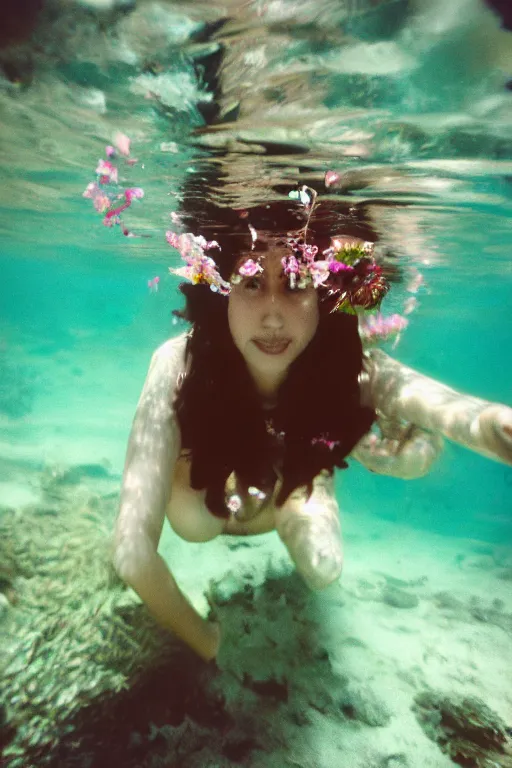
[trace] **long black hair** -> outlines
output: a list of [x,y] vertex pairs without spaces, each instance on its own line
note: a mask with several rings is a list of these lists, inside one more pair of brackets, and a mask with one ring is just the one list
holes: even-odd
[[[198,490],[206,489],[206,503],[211,512],[221,518],[229,515],[225,500],[225,483],[233,471],[242,488],[266,486],[276,455],[276,434],[283,433],[281,460],[282,486],[275,503],[282,505],[294,489],[305,486],[311,494],[313,478],[323,469],[346,468],[345,459],[375,420],[375,411],[360,404],[359,376],[362,370],[363,354],[356,317],[341,313],[331,313],[327,294],[318,289],[320,314],[319,325],[311,342],[291,366],[278,394],[277,405],[272,415],[273,435],[267,428],[264,411],[243,357],[232,340],[227,317],[228,299],[211,291],[207,285],[180,284],[186,300],[185,309],[179,314],[194,326],[187,345],[188,371],[176,395],[175,406],[181,432],[183,449],[191,458],[191,486]],[[213,252],[220,274],[228,281],[240,256],[251,253],[252,239],[249,224],[258,232],[257,248],[267,248],[269,242],[278,243],[302,228],[305,223],[303,206],[286,200],[240,211],[203,206],[204,215],[185,222],[185,228],[218,242],[222,248]],[[345,207],[330,202],[315,208],[308,227],[308,241],[317,245],[320,252],[329,246],[331,234],[342,234],[374,241],[375,236],[360,214],[356,219]]]

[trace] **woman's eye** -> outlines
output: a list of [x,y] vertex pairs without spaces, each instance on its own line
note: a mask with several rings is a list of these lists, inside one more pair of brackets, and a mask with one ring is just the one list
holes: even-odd
[[249,290],[257,290],[259,289],[261,284],[259,279],[254,277],[253,278],[249,278],[245,281],[245,285],[244,287]]

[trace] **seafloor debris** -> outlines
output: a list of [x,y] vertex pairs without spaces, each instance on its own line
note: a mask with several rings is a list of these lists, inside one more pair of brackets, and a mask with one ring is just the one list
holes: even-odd
[[[236,578],[216,591],[224,591],[223,619],[226,635],[226,668],[202,664],[195,655],[157,627],[137,598],[118,581],[109,564],[109,541],[116,509],[115,480],[80,467],[41,477],[44,492],[49,479],[52,491],[43,504],[17,509],[3,508],[0,515],[0,586],[7,605],[0,618],[0,747],[3,764],[9,768],[73,765],[77,768],[107,764],[151,768],[161,765],[226,768],[249,759],[257,766],[256,755],[278,742],[266,733],[263,747],[251,710],[255,704],[270,715],[287,701],[286,672],[299,662],[290,658],[281,633],[267,625],[270,614],[282,612],[282,597],[289,587],[285,612],[291,628],[299,608],[305,604],[307,590],[295,580],[272,578],[260,595],[248,585],[241,595]],[[243,614],[245,623],[269,628],[258,636],[239,638],[239,620]],[[254,668],[241,657],[252,650],[256,653]],[[262,653],[271,650],[269,670],[262,663]],[[304,626],[293,643],[305,642]],[[229,706],[224,691],[231,693],[234,706]],[[106,492],[91,495],[91,485]]]
[[339,704],[342,712],[349,719],[359,721],[373,727],[381,727],[387,725],[391,719],[391,713],[386,703],[376,696],[374,692],[366,685],[356,685],[348,683],[341,696]]
[[223,645],[217,664],[203,665],[194,654],[158,628],[134,594],[123,588],[108,565],[108,544],[116,504],[110,492],[84,501],[86,477],[78,484],[62,483],[63,497],[45,506],[3,511],[0,520],[0,559],[5,565],[2,584],[15,592],[18,601],[10,603],[0,621],[0,655],[5,659],[0,669],[0,747],[5,768],[56,768],[66,764],[79,768],[121,765],[125,768],[154,768],[171,765],[175,768],[227,768],[243,764],[258,768],[267,764],[269,752],[285,766],[288,753],[314,765],[314,755],[295,750],[293,735],[309,725],[312,713],[342,721],[346,719],[339,706],[346,681],[334,673],[320,637],[313,596],[297,575],[270,569],[263,585],[242,584],[228,572],[220,584],[212,586],[210,598],[223,626]]
[[478,596],[471,596],[469,600],[463,601],[448,592],[440,592],[434,595],[434,602],[436,606],[453,619],[473,623],[475,620],[481,623],[492,624],[499,627],[509,634],[512,634],[512,613],[505,610],[506,606],[503,600],[497,599],[493,599],[488,602]]
[[401,753],[397,753],[388,756],[382,759],[378,767],[379,768],[408,768],[409,764],[405,755]]
[[476,697],[448,696],[433,692],[423,692],[416,697],[413,709],[427,736],[439,744],[440,748],[457,764],[471,768],[512,768],[512,742],[510,738],[510,730],[502,720],[482,701]]
[[382,593],[382,601],[394,607],[402,609],[409,609],[417,607],[419,604],[419,600],[416,594],[408,592],[405,590],[390,584],[387,584]]
[[[69,466],[49,465],[44,467],[40,475],[39,481],[45,500],[63,500],[68,496],[72,486],[82,486],[82,491],[88,489],[87,498],[89,504],[93,488],[96,493],[111,490],[114,482],[116,491],[112,494],[117,504],[117,486],[118,478],[110,473],[110,467],[107,461],[99,463]],[[102,493],[104,499],[106,494]]]
[[115,505],[110,494],[92,497],[84,504],[74,484],[67,498],[49,507],[29,507],[22,510],[3,509],[0,518],[0,555],[3,591],[15,591],[17,598],[0,618],[0,702],[0,744],[2,766],[13,768],[72,765],[77,768],[107,764],[141,768],[173,764],[173,768],[214,765],[221,768],[232,765],[230,755],[244,755],[257,745],[247,734],[230,725],[230,717],[217,693],[209,692],[208,677],[219,673],[214,666],[202,665],[194,655],[157,626],[134,595],[122,586],[109,565],[108,546]]
[[[307,736],[319,719],[349,728],[385,727],[394,716],[364,676],[345,676],[326,645],[318,598],[286,564],[269,565],[263,584],[253,571],[229,571],[229,561],[209,591],[210,604],[222,624],[223,640],[217,664],[205,664],[156,625],[134,594],[120,583],[109,565],[109,541],[116,509],[115,480],[92,466],[52,474],[50,481],[51,492],[40,506],[0,510],[0,589],[6,600],[0,619],[0,711],[0,747],[5,768],[100,768],[104,765],[119,765],[125,768],[233,768],[240,765],[267,768],[270,754],[274,765],[319,766],[314,744]],[[487,739],[484,750],[480,733],[465,723],[461,733],[453,726],[454,712],[438,697],[417,699],[418,718],[444,751],[463,765],[485,768],[509,766],[504,725],[486,709],[479,709],[479,725]],[[405,755],[376,756],[378,768],[408,766]]]

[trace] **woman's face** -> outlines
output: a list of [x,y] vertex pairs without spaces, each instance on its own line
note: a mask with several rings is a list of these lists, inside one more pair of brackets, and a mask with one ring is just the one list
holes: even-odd
[[319,320],[318,298],[317,291],[310,285],[304,289],[291,289],[288,278],[284,275],[281,260],[285,254],[285,250],[276,248],[266,253],[262,263],[264,270],[255,277],[242,278],[241,282],[233,286],[229,297],[228,314],[229,327],[235,346],[239,349],[260,392],[265,395],[274,395],[286,376],[289,366],[303,351],[315,335]]

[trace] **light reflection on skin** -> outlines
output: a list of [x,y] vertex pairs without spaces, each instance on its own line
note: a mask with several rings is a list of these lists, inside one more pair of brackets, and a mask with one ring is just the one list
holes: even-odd
[[[160,624],[180,637],[206,659],[213,658],[219,651],[220,627],[204,621],[181,592],[166,564],[157,551],[165,514],[171,505],[172,489],[170,468],[175,465],[180,452],[179,429],[169,394],[185,371],[186,334],[167,342],[155,352],[138,406],[129,442],[114,542],[113,563],[120,577],[136,591]],[[366,361],[366,375],[362,383],[362,400],[378,409],[383,429],[382,439],[365,436],[352,455],[373,471],[398,477],[418,477],[427,472],[442,448],[441,434],[483,455],[512,464],[512,408],[461,394],[397,362],[379,350],[373,350]],[[274,524],[297,569],[312,588],[321,589],[337,579],[342,569],[343,555],[339,511],[331,478],[322,473],[313,481],[313,495],[306,502],[303,489],[296,489],[283,506],[276,510]],[[293,340],[297,350],[314,335],[317,322],[306,311],[308,296],[283,296],[271,277],[269,294],[260,298],[256,290],[255,307],[278,305],[278,318],[286,333],[292,333],[287,324],[301,318],[304,322],[296,324]],[[236,298],[231,308],[238,340],[244,350],[267,315],[254,309],[248,312],[251,323],[239,325],[241,307]],[[204,513],[190,489],[182,488],[181,492],[190,492],[191,505],[185,516],[195,528],[195,539],[204,541],[221,532],[205,535],[205,519],[212,528],[212,515]],[[279,375],[287,370],[284,358],[279,364]],[[179,504],[180,516],[186,505]]]
[[[319,320],[318,297],[317,291],[311,285],[303,289],[291,289],[288,280],[282,269],[281,260],[285,252],[281,249],[275,248],[266,253],[263,262],[264,271],[253,277],[246,277],[233,287],[228,300],[228,319],[230,331],[235,345],[241,353],[258,390],[263,397],[272,398],[276,396],[279,387],[286,377],[290,365],[304,350],[315,335]],[[259,348],[257,342],[275,344],[277,350],[288,341],[288,346],[280,354],[269,354]]]

